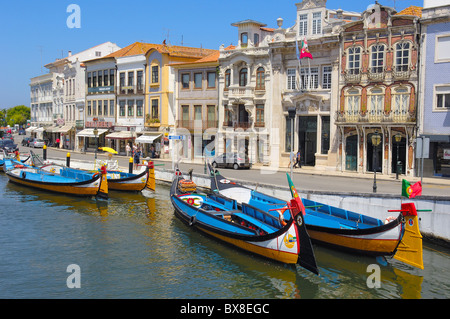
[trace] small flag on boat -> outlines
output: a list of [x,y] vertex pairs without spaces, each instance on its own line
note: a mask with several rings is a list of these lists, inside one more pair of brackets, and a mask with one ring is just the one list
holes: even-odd
[[414,197],[422,195],[422,186],[420,181],[417,182],[413,184],[410,183],[404,179],[402,181],[402,196],[409,198],[414,198]]
[[288,181],[291,194],[293,198],[298,204],[299,208],[300,208],[303,215],[305,214],[305,208],[301,199],[299,196],[297,191],[288,173],[286,173]]

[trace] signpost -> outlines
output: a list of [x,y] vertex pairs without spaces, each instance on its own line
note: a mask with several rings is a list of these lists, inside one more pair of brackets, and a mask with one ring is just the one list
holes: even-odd
[[421,136],[416,138],[416,157],[417,159],[421,159],[421,174],[420,172],[421,178],[421,184],[422,182],[423,176],[423,172],[424,158],[429,158],[429,149],[430,139],[424,136]]

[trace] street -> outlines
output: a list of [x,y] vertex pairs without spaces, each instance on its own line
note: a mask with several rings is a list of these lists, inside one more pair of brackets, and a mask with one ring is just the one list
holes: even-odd
[[[316,171],[311,168],[304,167],[300,169],[294,169],[293,176],[293,181],[299,191],[319,191],[340,192],[373,194],[373,186],[374,180],[372,174],[364,174]],[[287,186],[286,173],[290,173],[290,169],[280,169],[276,171],[272,171],[265,167],[259,167],[253,166],[252,169],[240,169],[238,170],[221,168],[220,171],[223,176],[231,179],[247,181],[251,181],[255,183],[270,184],[281,186]],[[443,178],[423,178],[423,195],[429,196],[450,197],[450,180]],[[395,180],[395,176],[384,176],[378,173],[376,182],[378,194],[401,195],[402,181],[401,175],[399,180]],[[65,160],[69,152],[71,160],[75,160],[93,162],[95,158],[95,153],[81,153],[63,149],[47,148],[47,159],[52,159]],[[180,162],[180,168],[183,172],[187,172],[192,167],[194,174],[204,174],[205,168],[203,164],[186,163]],[[33,149],[21,145],[21,141],[24,136],[15,135],[15,143],[19,145],[21,154],[28,154],[30,149],[36,154],[42,157],[43,149]],[[156,166],[155,169],[159,170],[163,169],[172,170],[172,161],[166,160],[154,159],[154,164],[165,164],[160,166]],[[113,155],[113,159],[117,160],[121,168],[128,168],[130,158],[125,156]],[[97,159],[107,159],[107,154],[100,150],[97,154]],[[416,178],[410,182],[415,182]]]

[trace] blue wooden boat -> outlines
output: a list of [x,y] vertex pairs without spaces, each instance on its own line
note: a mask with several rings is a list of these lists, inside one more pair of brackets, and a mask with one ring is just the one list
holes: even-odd
[[196,187],[190,179],[185,179],[177,168],[170,192],[170,196],[177,217],[186,224],[215,238],[252,253],[287,264],[298,264],[314,273],[319,274],[309,236],[303,222],[303,217],[296,202],[284,203],[289,206],[289,219],[282,223],[270,214],[248,204],[243,204],[238,208],[237,201],[225,197],[218,194],[203,194],[196,191]]
[[[414,204],[407,203],[403,204],[398,216],[394,217],[390,216],[385,221],[365,215],[303,198],[300,199],[304,207],[304,220],[309,234],[313,242],[360,254],[378,256],[394,256],[406,263],[423,269],[422,252],[422,237],[418,228],[405,228],[418,225],[417,214]],[[285,201],[259,192],[222,176],[218,171],[209,166],[211,177],[211,190],[228,198],[237,200],[242,205],[248,204],[273,215],[286,218],[284,210]],[[292,193],[292,184],[290,187]]]
[[[153,162],[150,162],[143,171],[137,174],[111,170],[107,170],[106,175],[108,182],[108,189],[120,191],[141,191],[147,188],[155,191],[155,183],[154,166]],[[72,168],[59,164],[51,163],[41,166],[41,169],[48,172],[68,176],[72,176],[76,177],[85,174],[91,175],[98,171],[90,171]]]
[[77,196],[96,196],[104,198],[108,198],[108,187],[105,168],[102,169],[100,173],[90,174],[80,174],[77,176],[69,173],[65,174],[57,174],[45,171],[40,168],[22,164],[21,163],[11,159],[6,159],[5,164],[7,168],[6,174],[10,182],[55,193],[59,193]]

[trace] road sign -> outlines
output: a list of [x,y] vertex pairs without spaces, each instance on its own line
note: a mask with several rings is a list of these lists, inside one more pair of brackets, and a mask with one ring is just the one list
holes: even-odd
[[430,139],[425,137],[418,137],[416,140],[416,158],[429,158],[429,149]]
[[184,140],[184,136],[180,135],[169,135],[169,140]]

